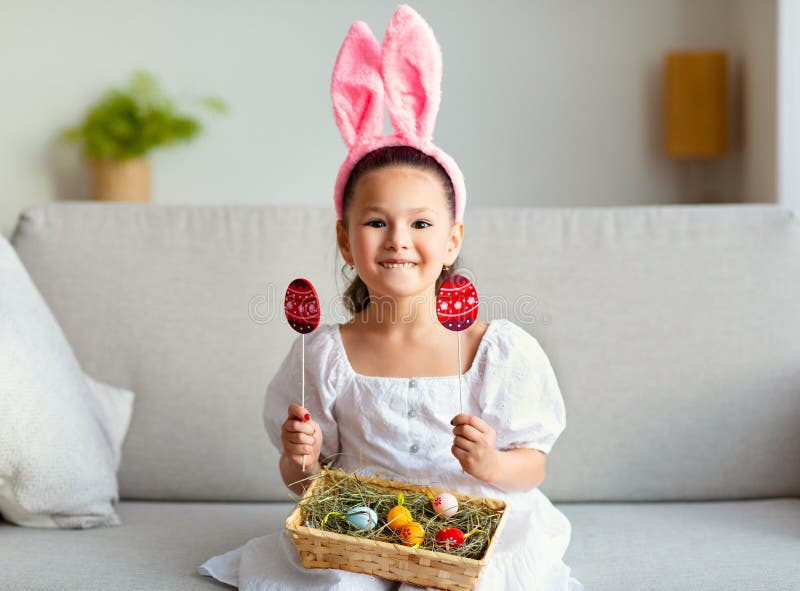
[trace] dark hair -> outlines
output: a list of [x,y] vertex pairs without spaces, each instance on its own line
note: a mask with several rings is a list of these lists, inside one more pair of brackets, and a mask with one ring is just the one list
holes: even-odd
[[[352,200],[354,188],[359,178],[370,171],[391,166],[411,166],[434,172],[441,181],[444,189],[451,217],[451,221],[455,221],[455,194],[452,181],[446,171],[436,159],[413,147],[400,145],[383,147],[368,153],[359,160],[351,172],[343,192],[342,221],[346,228],[346,217],[348,206]],[[354,315],[364,310],[369,304],[369,293],[366,285],[357,274],[344,292],[344,301],[348,311]],[[453,273],[459,262],[458,257],[447,270],[442,270],[435,286],[437,292],[446,278]],[[345,265],[341,268],[343,274],[349,265]]]

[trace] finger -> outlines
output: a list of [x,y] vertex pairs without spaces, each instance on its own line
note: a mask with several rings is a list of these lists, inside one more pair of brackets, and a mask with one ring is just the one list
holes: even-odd
[[453,446],[467,453],[472,452],[475,448],[475,444],[472,442],[462,437],[455,437]]
[[291,434],[288,438],[288,442],[292,444],[305,445],[313,445],[315,440],[313,436],[304,434],[298,434]]
[[454,445],[451,448],[451,452],[460,462],[464,461],[468,457],[468,453],[462,449]]
[[492,429],[486,422],[477,416],[462,413],[455,416],[451,422],[452,425],[457,426],[467,424],[472,426],[479,431],[483,433],[487,432]]
[[313,421],[307,422],[303,422],[295,420],[287,420],[285,424],[286,426],[286,431],[290,433],[301,433],[311,435],[317,430],[317,425]]
[[454,435],[461,437],[476,443],[480,443],[484,441],[484,437],[482,433],[470,424],[456,426],[453,430]]
[[480,432],[484,434],[490,432],[492,429],[490,425],[484,420],[477,416],[471,415],[468,424],[473,427]]
[[455,416],[451,421],[451,425],[456,426],[467,423],[471,415],[464,413],[462,413]]
[[313,454],[313,447],[305,445],[293,445],[286,448],[286,452],[290,455],[295,456],[307,456]]
[[288,417],[300,421],[308,421],[311,417],[308,409],[300,405],[296,404],[290,404],[288,408]]

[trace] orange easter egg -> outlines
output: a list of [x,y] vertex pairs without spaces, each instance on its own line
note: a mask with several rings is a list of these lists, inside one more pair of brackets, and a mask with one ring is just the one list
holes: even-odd
[[420,545],[424,540],[425,531],[421,525],[417,522],[413,521],[402,527],[398,532],[402,541],[406,545],[416,547]]
[[413,522],[413,518],[410,512],[405,506],[397,505],[390,510],[387,515],[387,522],[390,528],[395,531],[399,531],[403,527]]

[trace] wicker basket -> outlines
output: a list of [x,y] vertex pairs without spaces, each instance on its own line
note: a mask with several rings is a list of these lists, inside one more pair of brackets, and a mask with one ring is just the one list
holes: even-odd
[[[451,591],[472,591],[475,587],[482,570],[488,561],[507,517],[505,501],[466,495],[454,494],[459,501],[471,500],[481,502],[495,511],[503,513],[496,527],[484,556],[479,560],[392,543],[361,538],[304,526],[302,522],[302,508],[299,503],[286,521],[286,528],[290,531],[299,554],[302,565],[307,568],[334,568],[377,576],[386,579]],[[394,492],[417,493],[431,492],[435,494],[449,491],[372,477],[358,477],[362,481]],[[306,499],[326,476],[322,475],[314,480],[305,492],[301,501]]]

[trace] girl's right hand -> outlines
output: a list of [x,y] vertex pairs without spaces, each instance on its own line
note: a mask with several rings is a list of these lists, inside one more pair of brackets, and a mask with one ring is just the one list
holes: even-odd
[[312,420],[307,409],[297,404],[291,404],[288,408],[288,415],[281,428],[281,437],[284,453],[292,464],[296,464],[300,468],[303,464],[303,456],[305,456],[305,466],[314,466],[319,458],[323,438],[321,430],[316,422]]

